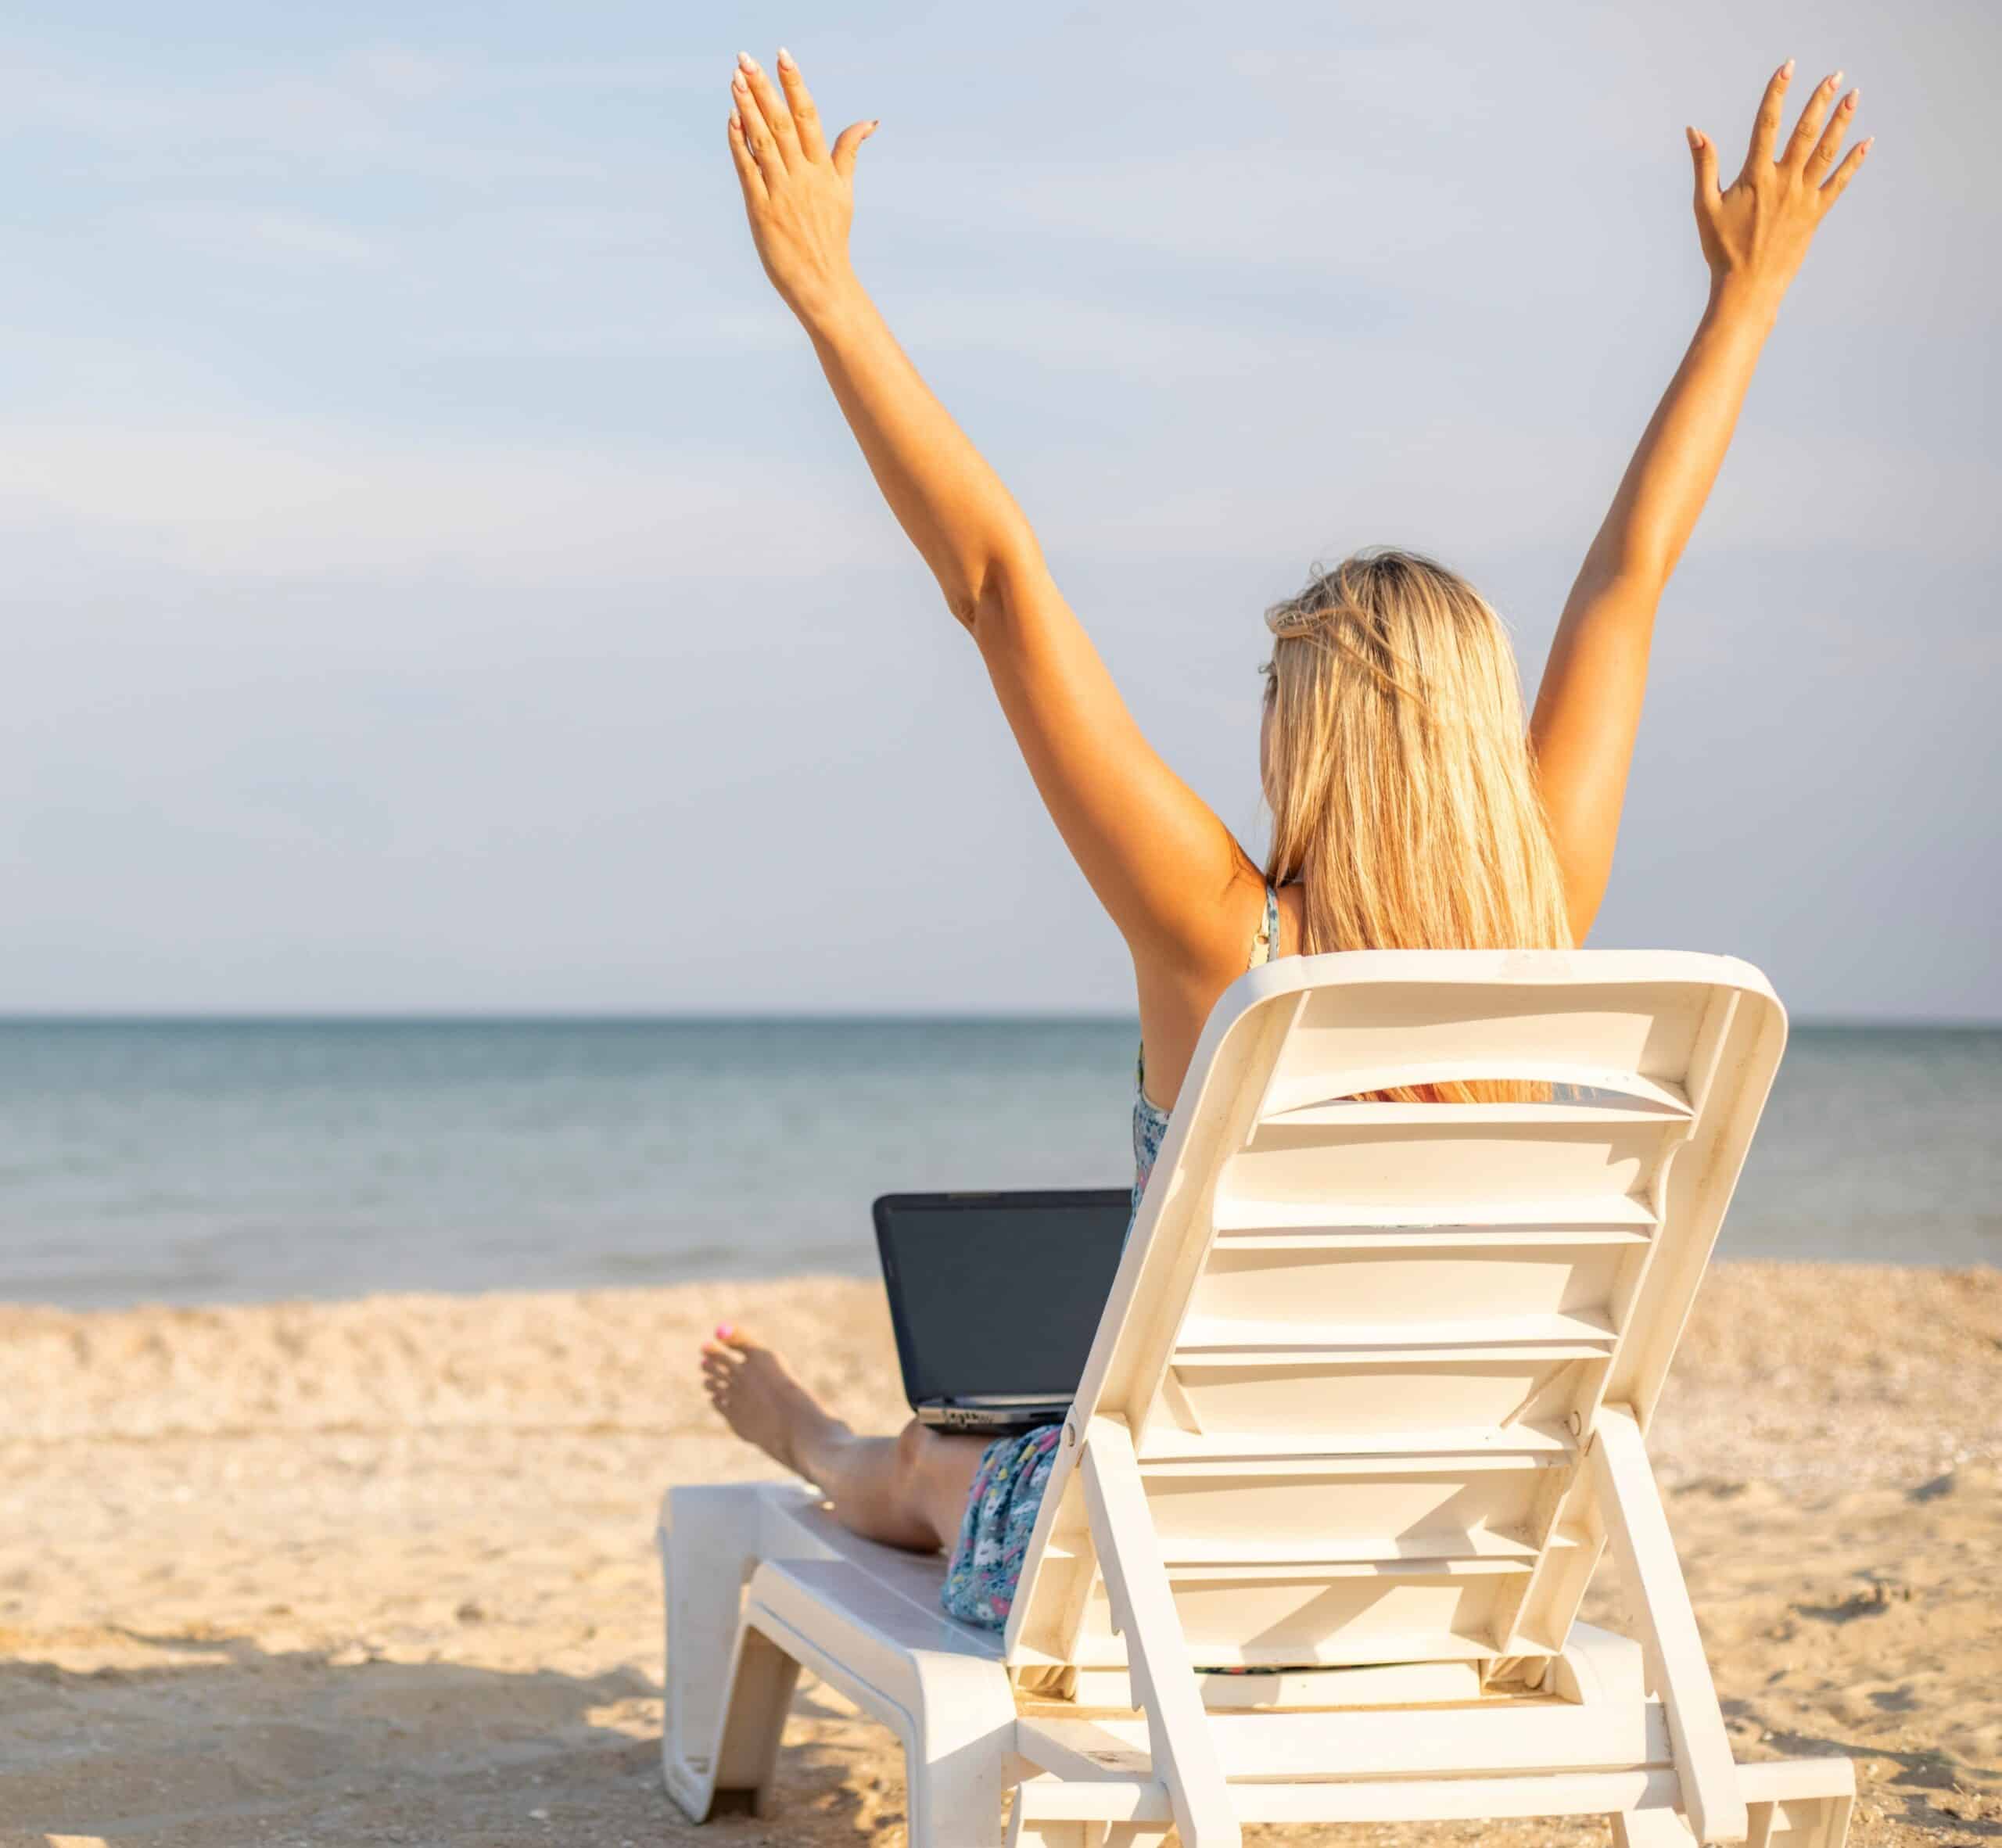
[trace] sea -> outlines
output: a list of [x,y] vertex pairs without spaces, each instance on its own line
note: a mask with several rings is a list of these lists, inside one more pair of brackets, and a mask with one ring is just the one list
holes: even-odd
[[[355,1297],[382,1291],[612,1287],[803,1272],[873,1272],[872,1199],[886,1190],[1128,1185],[1136,1028],[1129,1020],[644,1020],[0,1021],[0,1300],[89,1307]],[[2002,1265],[2002,1029],[1799,1024],[1720,1239],[1720,1256],[1932,1266]]]

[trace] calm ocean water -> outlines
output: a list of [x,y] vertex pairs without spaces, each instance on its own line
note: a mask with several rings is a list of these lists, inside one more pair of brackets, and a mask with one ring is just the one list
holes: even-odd
[[[0,1297],[84,1306],[356,1295],[374,1290],[608,1286],[819,1268],[867,1272],[874,1265],[869,1202],[892,1188],[1125,1184],[1135,1028],[1101,1021],[0,1022]],[[1722,1240],[1725,1254],[1934,1265],[2002,1264],[2002,1031],[1798,1027]]]

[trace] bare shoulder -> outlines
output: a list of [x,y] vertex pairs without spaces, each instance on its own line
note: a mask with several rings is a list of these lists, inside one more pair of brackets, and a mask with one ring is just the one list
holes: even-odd
[[[1231,878],[1214,899],[1217,928],[1201,936],[1217,946],[1213,953],[1171,960],[1136,955],[1135,967],[1149,1096],[1162,1107],[1171,1107],[1208,1017],[1222,994],[1252,963],[1258,936],[1265,924],[1265,883],[1260,868],[1239,847]],[[1299,942],[1300,918],[1297,888],[1280,891],[1279,939],[1272,953],[1289,953]]]

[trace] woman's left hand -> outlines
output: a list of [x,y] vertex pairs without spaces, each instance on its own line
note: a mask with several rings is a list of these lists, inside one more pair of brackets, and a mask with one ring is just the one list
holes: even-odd
[[1866,139],[1836,164],[1860,93],[1853,90],[1836,102],[1842,72],[1826,77],[1811,95],[1784,150],[1774,157],[1782,107],[1793,66],[1790,59],[1771,77],[1758,111],[1745,165],[1728,188],[1719,188],[1715,143],[1693,127],[1687,131],[1695,171],[1695,209],[1699,239],[1717,289],[1745,285],[1774,306],[1796,272],[1820,221],[1860,168],[1872,143]]
[[780,84],[776,86],[749,54],[741,54],[731,87],[733,111],[728,126],[729,142],[755,246],[768,277],[790,307],[805,321],[835,300],[852,281],[847,246],[853,208],[852,178],[857,150],[878,125],[874,120],[851,124],[828,149],[813,101],[795,61],[783,48],[777,56]]

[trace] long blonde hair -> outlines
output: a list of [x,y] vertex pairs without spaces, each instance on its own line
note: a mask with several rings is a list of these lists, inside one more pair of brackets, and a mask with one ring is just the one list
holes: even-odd
[[[1269,730],[1264,775],[1273,823],[1266,873],[1274,885],[1297,881],[1303,891],[1303,953],[1362,949],[1570,948],[1572,940],[1559,870],[1537,787],[1512,650],[1497,613],[1462,578],[1426,558],[1388,548],[1359,553],[1315,576],[1303,591],[1267,612],[1274,642],[1268,672]],[[1516,1096],[1517,1087],[1467,1087],[1468,1097]]]

